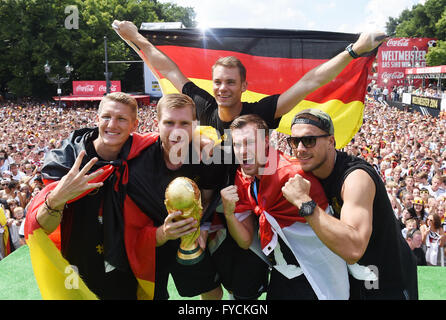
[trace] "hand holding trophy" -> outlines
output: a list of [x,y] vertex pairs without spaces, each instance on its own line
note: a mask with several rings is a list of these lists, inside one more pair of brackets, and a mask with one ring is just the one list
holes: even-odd
[[197,229],[196,231],[181,237],[181,243],[177,255],[177,262],[184,265],[192,265],[201,261],[204,256],[204,252],[198,244],[197,240],[200,235],[200,230],[199,226],[202,215],[201,194],[199,189],[195,182],[185,177],[179,177],[170,182],[165,192],[165,205],[169,214],[180,210],[183,213],[179,219],[186,219],[192,217],[197,221]]

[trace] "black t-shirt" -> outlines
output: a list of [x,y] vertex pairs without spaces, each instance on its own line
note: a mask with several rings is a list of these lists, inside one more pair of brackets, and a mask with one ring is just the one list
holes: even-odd
[[[216,165],[194,164],[190,161],[191,164],[183,164],[179,169],[174,171],[167,168],[163,156],[160,138],[155,143],[147,148],[136,158],[129,161],[129,176],[127,189],[129,195],[142,211],[153,220],[155,226],[161,226],[168,214],[164,204],[165,196],[165,191],[169,183],[174,179],[178,177],[186,177],[196,182],[197,186],[201,189],[217,190],[216,195],[222,185],[224,180],[224,167]],[[175,262],[176,253],[180,243],[180,239],[168,241],[163,245],[156,248],[156,271],[155,278],[159,280],[155,282],[155,298],[159,298],[164,299],[165,289],[163,283],[167,283],[167,277],[171,269]]]
[[186,177],[194,181],[200,189],[218,190],[223,184],[224,176],[224,172],[221,166],[212,164],[206,165],[201,162],[198,164],[194,164],[192,156],[190,158],[189,164],[183,164],[178,170],[171,170],[167,168],[163,156],[163,152],[160,138],[157,141],[146,149],[136,158],[129,161],[129,176],[127,188],[129,194],[132,199],[144,213],[148,215],[154,222],[155,226],[162,225],[167,215],[167,211],[164,204],[165,196],[165,191],[169,183],[177,177]]
[[427,266],[427,263],[424,250],[421,248],[416,248],[412,251],[416,258],[417,264],[419,266]]
[[[200,122],[200,125],[208,125],[214,127],[222,134],[224,133],[224,129],[228,129],[231,123],[232,122],[227,122],[221,121],[218,115],[218,106],[215,98],[206,91],[197,86],[192,82],[188,82],[183,87],[182,92],[192,98],[196,105],[197,113],[197,117]],[[276,94],[264,98],[257,102],[252,103],[248,102],[242,102],[242,110],[240,115],[251,114],[257,114],[265,121],[270,129],[274,129],[278,127],[281,118],[274,119],[277,106],[277,102],[280,94]]]
[[[214,97],[206,91],[196,85],[192,82],[188,82],[183,87],[182,92],[192,98],[196,104],[197,118],[200,122],[199,125],[206,125],[214,127],[222,134],[224,134],[224,130],[229,128],[229,127],[232,122],[225,122],[220,119],[218,113],[218,105]],[[251,114],[257,114],[264,120],[270,129],[278,128],[281,118],[274,119],[277,107],[277,102],[280,95],[276,94],[264,98],[257,102],[252,103],[246,102],[242,102],[242,109],[240,115]],[[234,183],[235,173],[238,167],[234,154],[232,151],[232,141],[229,133],[227,139],[221,144],[230,147],[231,152],[230,156],[228,153],[229,151],[227,148],[225,151],[216,149],[214,152],[221,152],[220,157],[223,159],[231,158],[231,164],[225,164],[225,169],[227,173],[227,185],[230,185]]]
[[[330,176],[325,179],[321,180],[322,185],[329,201],[335,213],[334,216],[339,219],[343,201],[341,197],[341,189],[345,179],[353,171],[359,169],[366,171],[373,180],[376,187],[376,192],[373,204],[373,212],[372,233],[366,250],[363,256],[357,263],[363,266],[374,266],[378,269],[379,289],[374,289],[374,294],[379,294],[379,290],[407,290],[411,299],[418,298],[417,283],[417,275],[416,262],[408,244],[402,236],[400,227],[396,219],[382,179],[378,175],[372,166],[362,159],[352,156],[350,156],[343,152],[337,152],[337,156],[335,166]],[[363,281],[359,281],[356,285],[352,287],[365,289]],[[353,292],[351,293],[353,297],[358,296]]]

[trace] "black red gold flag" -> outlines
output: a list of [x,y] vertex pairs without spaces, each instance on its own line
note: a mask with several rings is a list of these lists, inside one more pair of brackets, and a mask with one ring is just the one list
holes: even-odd
[[[242,95],[242,101],[256,101],[267,95],[283,93],[302,77],[306,72],[330,59],[345,49],[348,44],[356,41],[358,35],[353,34],[315,31],[275,30],[261,29],[209,29],[205,31],[198,29],[176,29],[172,30],[143,30],[139,31],[152,43],[174,61],[185,75],[195,83],[212,94],[212,66],[218,58],[225,56],[237,56],[247,69],[248,90]],[[300,110],[311,107],[322,109],[332,116],[335,128],[335,135],[338,148],[342,148],[351,140],[362,124],[364,101],[367,83],[367,75],[376,53],[371,53],[366,56],[353,60],[334,80],[310,94],[291,111],[282,117],[278,130],[289,135],[292,118]],[[157,73],[163,93],[176,92],[175,87],[167,80]]]

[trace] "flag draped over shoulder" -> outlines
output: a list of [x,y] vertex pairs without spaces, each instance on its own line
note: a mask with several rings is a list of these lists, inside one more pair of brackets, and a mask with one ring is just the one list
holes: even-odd
[[282,239],[294,255],[299,265],[319,299],[349,299],[349,286],[346,262],[339,256],[330,250],[318,237],[314,231],[299,214],[299,209],[293,205],[284,197],[281,187],[293,176],[298,173],[311,182],[309,194],[321,209],[328,211],[328,202],[322,187],[316,177],[309,173],[303,172],[299,163],[296,158],[291,158],[276,150],[269,153],[267,167],[271,166],[277,168],[272,175],[262,175],[255,188],[238,169],[235,181],[240,199],[237,203],[235,212],[245,212],[250,210],[259,217],[259,233],[261,248],[265,255],[272,255],[276,258],[274,267],[290,280],[300,274],[281,258],[277,254],[278,238]]
[[[358,35],[352,34],[314,31],[274,30],[260,29],[209,29],[205,31],[197,29],[177,29],[173,30],[140,30],[143,35],[176,63],[184,74],[197,85],[212,94],[212,66],[219,57],[234,56],[240,59],[247,70],[248,90],[242,95],[242,101],[255,102],[268,95],[283,93],[302,77],[308,71],[330,59],[345,49],[348,44],[356,41]],[[290,135],[290,125],[293,117],[298,111],[308,108],[319,108],[330,114],[334,122],[337,147],[342,148],[351,140],[362,124],[364,101],[367,82],[367,75],[375,56],[371,54],[366,57],[361,57],[352,61],[334,80],[310,94],[291,111],[283,116],[277,131]],[[155,74],[159,79],[163,93],[177,92],[172,84],[159,74]]]
[[11,244],[9,238],[9,230],[7,224],[7,218],[5,214],[4,210],[1,206],[0,209],[0,228],[3,228],[3,233],[0,233],[0,241],[2,241],[5,252],[5,256],[9,255],[11,252]]
[[[59,229],[48,236],[40,226],[37,220],[37,212],[44,203],[47,194],[55,188],[59,182],[46,180],[48,184],[31,202],[28,211],[25,227],[25,238],[30,249],[30,253],[34,274],[43,299],[67,299],[71,300],[86,299],[97,299],[96,295],[88,288],[82,278],[75,275],[76,269],[65,259],[60,250],[60,236]],[[156,229],[151,221],[135,204],[128,195],[124,194],[122,208],[123,228],[123,244],[132,271],[138,282],[137,293],[138,299],[153,299],[155,275],[155,248],[156,240],[155,235]],[[125,159],[114,164],[108,164],[101,167],[103,173],[90,182],[104,181],[110,177],[116,176],[112,188],[118,194],[128,182],[128,168],[127,161],[137,156],[146,148],[153,144],[158,138],[158,134],[154,133],[140,134],[134,133],[129,153]],[[58,175],[65,175],[64,171],[69,170],[83,144],[77,142],[79,137],[83,137],[93,129],[80,129],[72,134],[74,138],[65,140],[65,150],[72,150],[73,155],[68,151],[62,158],[53,158],[52,171]],[[94,190],[90,189],[69,202],[73,202],[85,197],[89,193]],[[70,209],[65,209],[64,214]]]

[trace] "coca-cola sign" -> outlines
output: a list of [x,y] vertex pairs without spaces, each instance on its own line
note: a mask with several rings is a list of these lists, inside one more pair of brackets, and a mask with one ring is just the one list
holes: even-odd
[[80,93],[86,93],[90,94],[95,91],[94,90],[95,86],[90,84],[86,84],[84,85],[78,84],[73,91],[79,94]]
[[[435,39],[429,38],[391,38],[384,42],[379,48],[377,56],[377,62],[375,71],[377,74],[375,78],[377,84],[381,89],[386,87],[390,90],[395,86],[401,86],[408,85],[407,80],[405,83],[405,69],[409,68],[422,67],[426,67],[426,55],[428,51],[429,45]],[[419,85],[418,83],[414,83],[415,87]]]
[[409,46],[410,38],[402,38],[398,39],[394,38],[392,38],[388,40],[386,44],[388,48],[389,47],[407,47]]
[[[73,96],[103,96],[106,92],[106,81],[73,81]],[[121,92],[121,85],[120,81],[111,81],[110,92]]]
[[384,79],[400,79],[404,78],[404,73],[402,72],[392,72],[394,73],[389,72],[385,72],[381,74],[381,78]]

